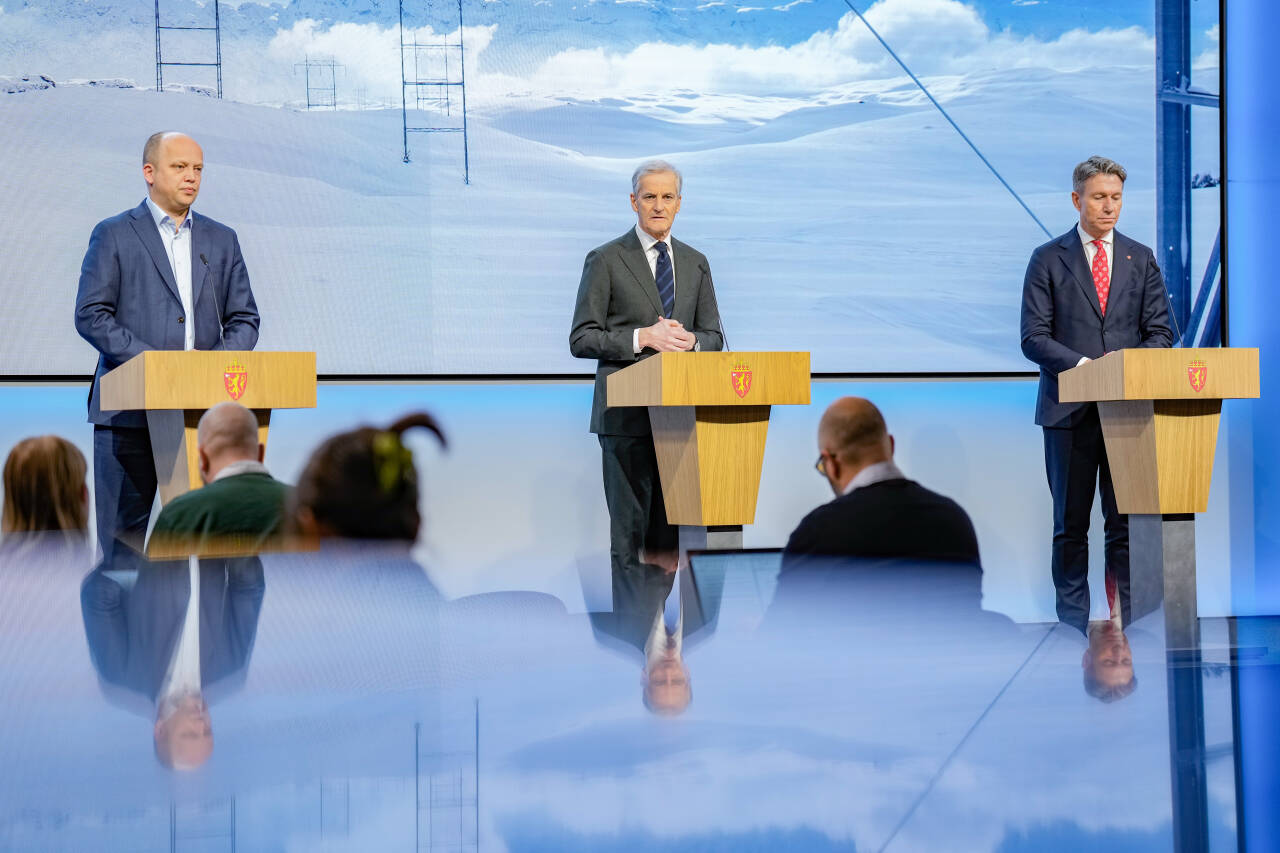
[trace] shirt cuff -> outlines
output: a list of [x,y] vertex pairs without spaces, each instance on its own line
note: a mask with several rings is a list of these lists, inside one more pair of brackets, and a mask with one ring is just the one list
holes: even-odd
[[1092,360],[1087,357],[1082,356],[1077,363],[1076,368]]
[[700,343],[695,334],[695,343],[693,347],[692,351],[697,352],[701,352],[701,347]]
[[641,352],[641,348],[639,344],[639,333],[640,329],[636,328],[633,332],[633,353],[638,354]]

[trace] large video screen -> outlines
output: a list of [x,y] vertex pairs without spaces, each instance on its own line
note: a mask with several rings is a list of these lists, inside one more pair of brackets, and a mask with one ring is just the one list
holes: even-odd
[[[96,354],[73,330],[73,310],[80,264],[94,223],[142,202],[141,144],[156,129],[182,129],[203,145],[206,170],[196,210],[236,228],[262,316],[259,349],[316,351],[321,374],[562,374],[593,369],[568,353],[568,331],[585,253],[636,225],[628,198],[632,169],[649,157],[667,158],[684,173],[683,203],[672,234],[708,256],[729,345],[737,350],[810,350],[815,372],[973,372],[1030,370],[1018,347],[1019,299],[1027,259],[1034,247],[1074,227],[1069,178],[1074,164],[1095,153],[1117,159],[1129,172],[1119,230],[1150,246],[1156,238],[1155,0],[877,0],[688,0],[403,0],[246,0],[218,3],[216,24],[212,0],[161,0],[158,39],[154,0],[48,0],[0,8],[0,374],[89,374]],[[1192,124],[1191,265],[1195,282],[1208,264],[1220,220],[1218,111],[1200,108]],[[1218,3],[1191,0],[1193,86],[1217,93]]]

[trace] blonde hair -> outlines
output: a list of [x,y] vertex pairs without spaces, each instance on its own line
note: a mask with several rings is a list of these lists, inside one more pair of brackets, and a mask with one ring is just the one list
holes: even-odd
[[83,531],[87,530],[88,512],[85,490],[87,468],[84,456],[73,444],[57,436],[46,435],[24,439],[12,448],[6,460],[3,471],[3,510],[0,516],[0,531],[5,534],[42,531]]

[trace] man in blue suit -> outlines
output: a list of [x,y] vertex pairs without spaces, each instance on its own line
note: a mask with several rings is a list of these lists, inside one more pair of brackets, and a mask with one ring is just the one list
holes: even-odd
[[203,159],[201,147],[184,133],[164,132],[151,135],[144,146],[142,170],[149,196],[135,208],[102,221],[93,229],[80,274],[75,315],[76,329],[100,354],[88,401],[89,421],[94,424],[94,475],[99,543],[106,554],[117,535],[141,542],[158,486],[145,413],[102,411],[98,386],[104,374],[145,350],[252,349],[258,339],[259,315],[234,230],[190,210],[200,188]]
[[1021,337],[1023,354],[1041,367],[1035,422],[1043,427],[1047,475],[1053,500],[1054,524],[1052,567],[1059,620],[1085,632],[1089,616],[1088,563],[1088,531],[1095,490],[1101,491],[1104,518],[1106,571],[1118,588],[1124,624],[1130,622],[1128,519],[1118,512],[1096,404],[1060,402],[1058,398],[1058,374],[1115,350],[1137,347],[1170,347],[1173,341],[1163,277],[1150,249],[1114,231],[1121,208],[1126,170],[1114,161],[1094,155],[1074,169],[1072,202],[1081,215],[1077,227],[1033,251],[1024,282],[1021,317]]

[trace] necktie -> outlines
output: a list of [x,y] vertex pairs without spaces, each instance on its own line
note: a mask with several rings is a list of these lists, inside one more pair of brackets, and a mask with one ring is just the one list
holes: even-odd
[[1104,317],[1106,313],[1109,293],[1110,273],[1103,241],[1099,239],[1091,241],[1096,249],[1092,266],[1092,273],[1101,311]]
[[659,295],[662,302],[663,312],[666,317],[670,318],[674,308],[674,276],[666,242],[659,241],[655,245],[658,252],[658,257],[656,262],[655,279]]

